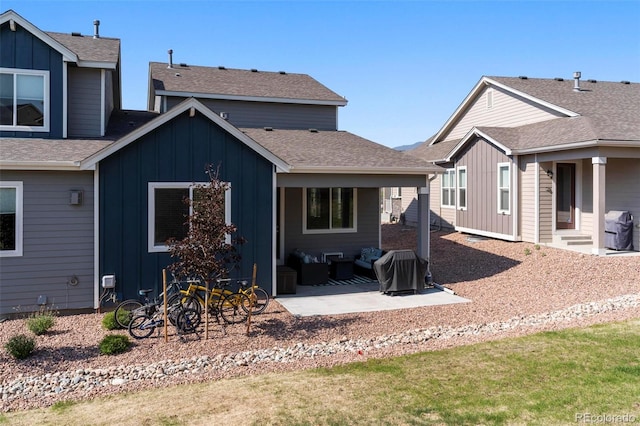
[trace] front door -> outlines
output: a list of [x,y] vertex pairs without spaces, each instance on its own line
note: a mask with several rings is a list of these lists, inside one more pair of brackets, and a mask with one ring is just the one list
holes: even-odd
[[575,164],[569,163],[558,163],[556,166],[556,229],[575,229]]

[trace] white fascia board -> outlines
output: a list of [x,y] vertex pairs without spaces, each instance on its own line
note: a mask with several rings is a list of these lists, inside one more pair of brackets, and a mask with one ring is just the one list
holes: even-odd
[[443,126],[436,134],[430,144],[431,145],[439,141],[443,134],[448,131],[451,125],[459,119],[462,114],[468,107],[472,101],[478,96],[485,86],[494,86],[529,100],[535,103],[556,111],[569,117],[579,116],[579,114],[575,112],[566,109],[542,100],[523,92],[514,89],[508,86],[486,77],[482,77],[463,101]]
[[22,17],[12,10],[0,15],[0,24],[13,20],[32,34],[61,54],[64,61],[77,62],[78,58],[76,54],[41,30]]
[[550,109],[556,111],[569,117],[575,117],[581,115],[577,113],[559,106],[540,99],[526,93],[517,90],[496,81],[485,77],[483,80],[489,85],[493,85],[511,93],[527,99],[537,104],[541,105]]
[[38,161],[31,162],[9,161],[0,161],[0,170],[18,170],[43,171],[47,170],[66,171],[77,171],[81,170],[78,162],[72,161],[46,161],[36,162]]
[[194,98],[189,98],[168,111],[164,113],[105,148],[88,157],[81,162],[81,169],[91,169],[100,161],[169,121],[193,107],[202,114],[247,145],[256,152],[268,160],[281,170],[285,172],[289,171],[290,167],[288,164],[260,145],[255,141],[212,111]]
[[486,77],[483,77],[474,87],[470,92],[465,98],[455,111],[436,134],[430,144],[430,146],[437,142],[439,142],[441,137],[460,116],[467,107],[472,99],[476,97],[482,89],[486,83],[485,82]]
[[[610,145],[608,144],[603,144],[599,141],[594,139],[594,140],[563,144],[518,150],[514,150],[514,153],[521,155],[527,154],[540,153],[559,151],[592,147],[597,146]],[[637,147],[637,145],[629,145],[632,147]]]
[[347,104],[347,100],[341,101],[322,100],[310,99],[282,98],[274,97],[244,96],[240,95],[218,94],[207,93],[185,92],[158,90],[154,94],[164,96],[187,97],[191,97],[203,99],[229,100],[242,101],[268,102],[273,103],[305,104],[320,105],[343,106]]
[[86,68],[90,68],[105,69],[115,70],[117,66],[117,62],[106,62],[92,61],[88,61],[78,60],[77,63],[78,67]]
[[491,143],[495,145],[500,149],[506,153],[504,154],[508,156],[512,155],[512,150],[501,143],[497,141],[483,132],[474,127],[462,138],[459,142],[447,155],[445,159],[446,162],[450,162],[452,158],[473,136],[477,136],[485,139]]
[[375,175],[380,174],[386,175],[390,174],[403,175],[426,175],[430,173],[439,173],[442,169],[441,167],[433,168],[423,167],[425,168],[395,168],[391,167],[363,168],[337,167],[315,167],[311,166],[299,167],[294,167],[290,168],[290,173],[297,173],[301,174],[305,173],[322,174],[371,174]]

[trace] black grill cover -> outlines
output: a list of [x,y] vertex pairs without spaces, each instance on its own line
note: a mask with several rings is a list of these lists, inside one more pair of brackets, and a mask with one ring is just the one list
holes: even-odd
[[629,211],[610,211],[605,214],[605,247],[616,250],[633,250],[633,217]]
[[390,251],[374,262],[373,268],[380,285],[380,291],[384,293],[390,293],[412,291],[415,293],[424,288],[427,265],[427,260],[421,258],[412,250],[397,250]]

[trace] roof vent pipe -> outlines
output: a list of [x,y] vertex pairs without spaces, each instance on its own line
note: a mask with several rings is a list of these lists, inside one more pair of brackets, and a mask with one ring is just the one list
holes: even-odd
[[94,27],[94,34],[93,38],[95,39],[100,38],[99,33],[100,20],[95,20],[93,21]]
[[579,81],[581,77],[581,72],[577,71],[576,73],[575,71],[573,75],[574,79],[574,86],[573,91],[577,92],[581,91],[580,87],[580,83]]
[[173,50],[171,49],[168,50],[169,59],[168,68],[173,68],[173,60],[172,58]]

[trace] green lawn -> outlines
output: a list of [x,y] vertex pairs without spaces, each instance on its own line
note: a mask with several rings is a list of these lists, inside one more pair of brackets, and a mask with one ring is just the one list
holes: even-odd
[[84,402],[60,404],[51,408],[0,415],[0,424],[114,424],[185,425],[189,424],[368,425],[559,425],[597,422],[640,423],[640,319],[625,322],[541,334],[395,358],[352,363],[344,366],[281,374],[268,374],[137,393]]

